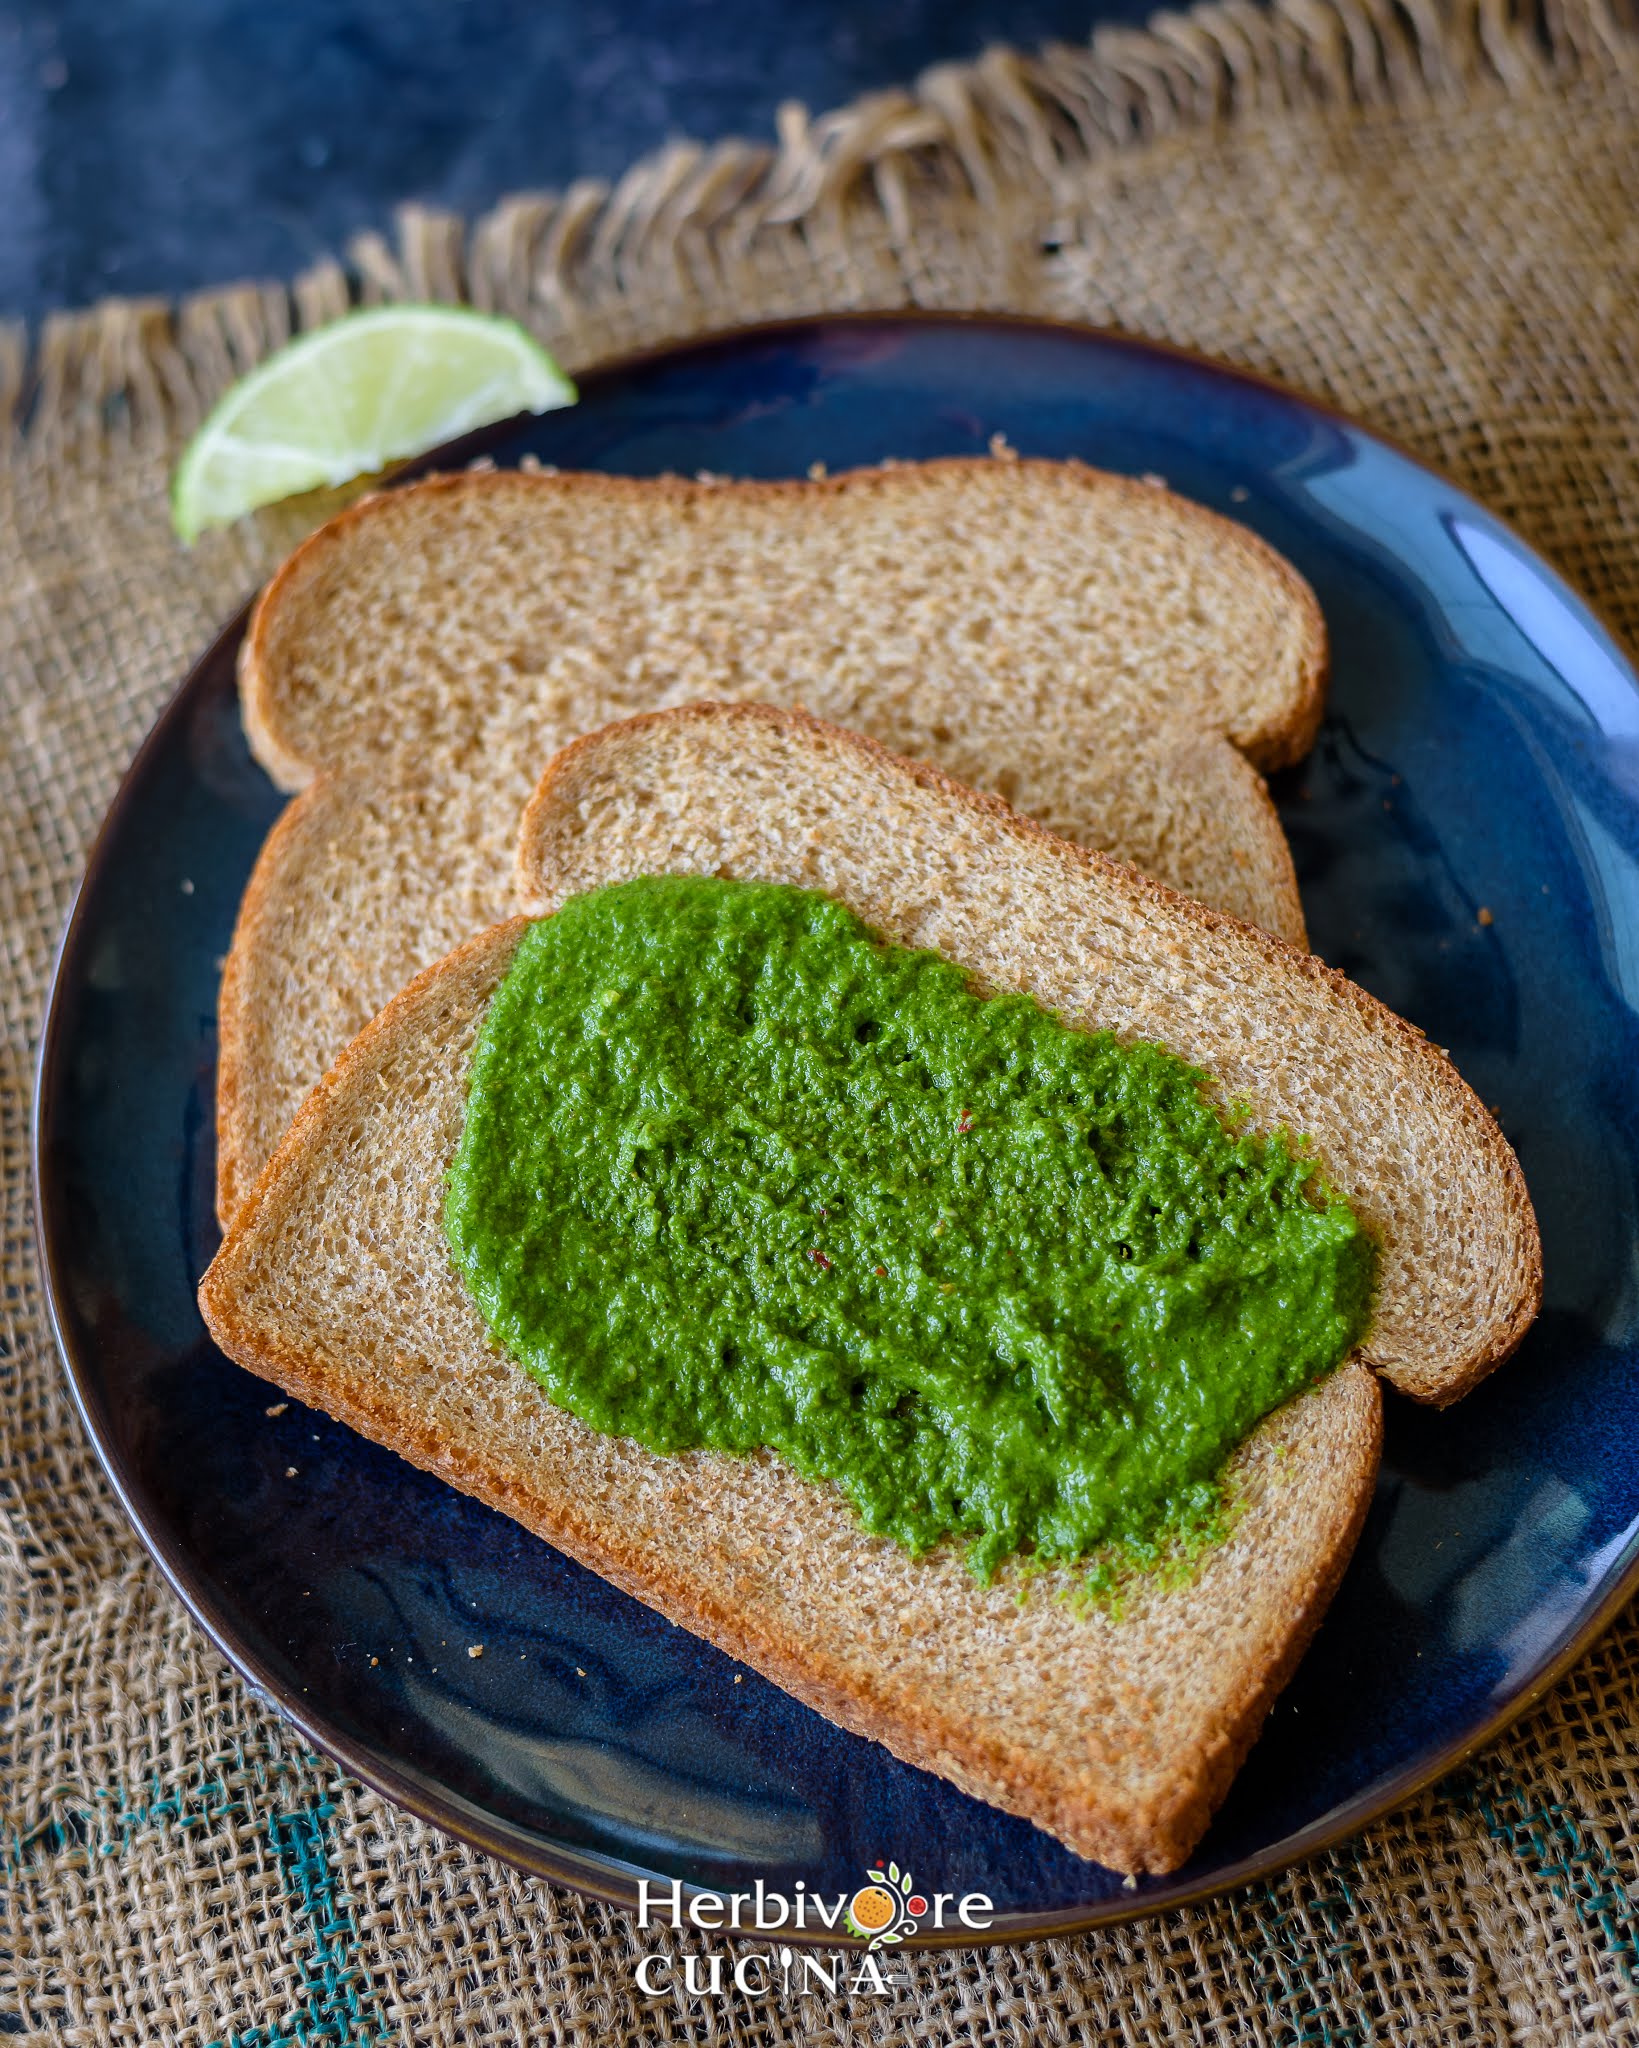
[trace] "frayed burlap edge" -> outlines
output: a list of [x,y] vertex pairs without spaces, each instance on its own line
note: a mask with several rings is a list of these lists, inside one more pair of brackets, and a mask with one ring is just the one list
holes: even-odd
[[[1101,27],[1085,46],[1054,45],[1035,55],[994,47],[973,62],[932,67],[911,88],[879,92],[816,119],[795,102],[779,109],[776,143],[673,141],[614,181],[580,179],[563,192],[511,196],[474,222],[416,205],[401,209],[393,237],[369,231],[289,285],[245,282],[171,301],[121,299],[47,318],[33,342],[19,324],[0,325],[0,421],[35,455],[188,430],[229,384],[289,338],[358,306],[410,301],[463,303],[520,319],[574,370],[653,330],[658,305],[673,339],[706,325],[735,267],[823,269],[823,243],[842,234],[906,248],[916,222],[945,200],[982,219],[1020,201],[1074,208],[1079,173],[1098,158],[1227,121],[1254,122],[1309,109],[1427,108],[1635,61],[1639,23],[1630,0],[1228,0],[1207,0],[1184,13],[1159,13],[1147,28]],[[644,308],[638,322],[620,320],[622,303]]]

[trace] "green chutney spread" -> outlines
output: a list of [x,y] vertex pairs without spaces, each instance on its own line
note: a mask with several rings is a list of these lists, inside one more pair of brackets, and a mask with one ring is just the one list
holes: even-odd
[[1050,1562],[1212,1530],[1225,1458],[1265,1414],[1340,1363],[1363,1331],[1374,1274],[1374,1246],[1351,1210],[1286,1137],[1238,1130],[1209,1100],[1207,1077],[1161,1047],[1070,1028],[1024,994],[975,995],[961,970],[937,955],[886,944],[835,900],[791,886],[657,875],[589,891],[529,928],[481,1026],[445,1209],[449,1243],[492,1334],[562,1408],[661,1453],[702,1446],[744,1455],[767,1445],[808,1478],[835,1482],[868,1528],[918,1550],[955,1535],[982,1576],[1010,1552]]

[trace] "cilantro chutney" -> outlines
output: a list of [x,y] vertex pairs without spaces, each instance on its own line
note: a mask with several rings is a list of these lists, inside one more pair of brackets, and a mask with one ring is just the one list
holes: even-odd
[[591,1426],[669,1453],[701,1445],[742,1455],[767,1445],[808,1478],[836,1483],[866,1526],[917,1551],[955,1535],[981,1575],[1013,1551],[1064,1562],[1113,1544],[1139,1550],[1213,1529],[1224,1461],[1264,1415],[1342,1362],[1367,1322],[1376,1255],[1362,1224],[1284,1135],[1238,1131],[1211,1102],[1207,1077],[1161,1047],[1072,1029],[1024,994],[976,995],[953,963],[881,941],[846,908],[818,892],[761,883],[655,875],[590,891],[528,928],[480,1029],[445,1207],[449,1244],[493,1336],[560,1405]]

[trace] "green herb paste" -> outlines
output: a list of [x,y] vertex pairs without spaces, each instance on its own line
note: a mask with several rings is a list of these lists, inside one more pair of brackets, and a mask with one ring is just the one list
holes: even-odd
[[481,1027],[445,1213],[450,1244],[492,1333],[558,1403],[590,1425],[665,1452],[703,1445],[742,1455],[768,1445],[808,1478],[835,1481],[868,1528],[919,1550],[955,1533],[981,1575],[1012,1551],[1056,1561],[1211,1529],[1225,1457],[1271,1409],[1339,1364],[1363,1330],[1374,1276],[1374,1247],[1351,1211],[1285,1139],[1235,1131],[1208,1099],[1206,1077],[1160,1047],[1071,1029],[1024,995],[977,996],[950,962],[883,942],[831,898],[789,886],[649,876],[586,893],[528,930]]

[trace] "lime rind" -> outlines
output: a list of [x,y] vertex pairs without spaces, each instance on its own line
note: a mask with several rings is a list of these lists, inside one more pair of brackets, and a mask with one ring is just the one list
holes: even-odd
[[519,412],[539,413],[575,402],[575,388],[535,339],[516,322],[462,308],[427,305],[393,305],[352,314],[290,342],[230,389],[202,424],[176,468],[170,495],[174,527],[184,542],[270,502],[327,485],[335,486]]

